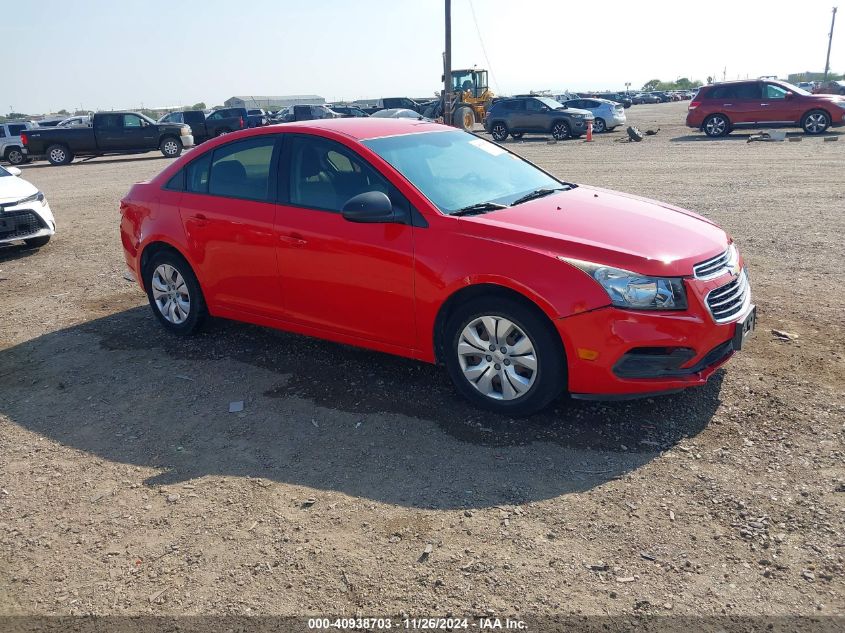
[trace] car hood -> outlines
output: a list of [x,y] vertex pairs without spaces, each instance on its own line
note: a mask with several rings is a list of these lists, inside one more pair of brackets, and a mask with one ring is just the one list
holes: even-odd
[[14,202],[30,196],[37,193],[38,189],[35,186],[19,177],[11,176],[0,177],[0,203]]
[[580,114],[586,116],[592,116],[592,112],[590,110],[578,108],[568,107],[557,109],[556,108],[555,112],[565,112],[571,114]]
[[482,215],[461,218],[469,222],[485,225],[486,238],[517,243],[561,257],[583,260],[651,275],[684,276],[692,274],[693,265],[724,251],[731,240],[722,229],[694,212],[644,198],[589,186],[580,187],[509,208]]

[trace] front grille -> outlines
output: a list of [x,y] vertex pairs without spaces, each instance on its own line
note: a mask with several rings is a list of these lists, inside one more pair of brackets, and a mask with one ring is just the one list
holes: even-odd
[[0,213],[0,239],[23,239],[31,236],[39,231],[48,227],[44,221],[33,210],[17,210]]
[[719,255],[699,263],[693,267],[694,276],[699,279],[707,279],[714,278],[722,274],[729,269],[731,258],[731,249],[729,249]]
[[706,303],[714,319],[718,323],[728,322],[738,316],[747,306],[750,301],[750,287],[746,272],[744,268],[737,277],[727,284],[713,290],[706,296]]

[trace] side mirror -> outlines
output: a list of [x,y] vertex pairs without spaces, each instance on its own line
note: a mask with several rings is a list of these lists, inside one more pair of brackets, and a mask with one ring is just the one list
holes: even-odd
[[785,93],[785,99],[792,99],[794,95],[795,94],[790,91],[789,91]]
[[12,166],[8,166],[10,167],[6,167],[6,171],[12,175],[13,176],[20,176],[22,172],[19,168]]
[[342,208],[342,215],[347,221],[362,223],[392,223],[396,221],[396,217],[391,201],[385,193],[378,191],[372,191],[359,194],[349,199]]

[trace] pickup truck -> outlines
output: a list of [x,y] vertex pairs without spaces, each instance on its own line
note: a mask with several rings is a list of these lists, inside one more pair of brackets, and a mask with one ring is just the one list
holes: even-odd
[[422,113],[422,104],[406,97],[394,97],[392,98],[386,98],[378,99],[375,106],[362,108],[364,112],[370,115],[378,111],[386,109],[408,109]]
[[189,126],[182,124],[158,124],[144,115],[133,112],[100,112],[93,114],[91,127],[49,128],[35,128],[22,132],[21,137],[24,153],[31,158],[45,156],[52,165],[67,165],[77,156],[98,156],[110,154],[139,153],[159,149],[165,157],[171,158],[179,156],[184,148],[194,146],[194,140]]
[[190,126],[195,143],[199,144],[211,138],[246,127],[247,123],[242,116],[211,116],[207,118],[204,112],[200,110],[187,110],[168,113],[158,120],[158,124],[186,124]]

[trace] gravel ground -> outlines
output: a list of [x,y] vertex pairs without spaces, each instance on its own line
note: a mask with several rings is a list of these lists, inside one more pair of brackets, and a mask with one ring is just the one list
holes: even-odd
[[[167,164],[158,154],[92,160],[59,168],[38,162],[24,167],[24,176],[47,193],[60,231],[45,249],[0,248],[0,615],[365,614],[378,615],[683,615],[688,616],[845,615],[845,426],[845,274],[840,264],[845,258],[845,143],[805,137],[800,143],[747,143],[747,133],[713,141],[682,126],[686,103],[635,106],[627,112],[633,124],[660,132],[638,144],[625,142],[622,129],[594,140],[551,143],[541,137],[506,144],[564,179],[642,194],[696,210],[729,230],[747,258],[760,318],[756,338],[704,387],[673,396],[619,404],[586,404],[562,398],[546,413],[518,422],[468,408],[454,393],[443,371],[423,364],[232,322],[214,321],[199,337],[180,341],[161,333],[136,285],[126,281],[118,232],[118,201],[132,182],[151,177]],[[229,402],[242,400],[244,411],[228,413]]]

